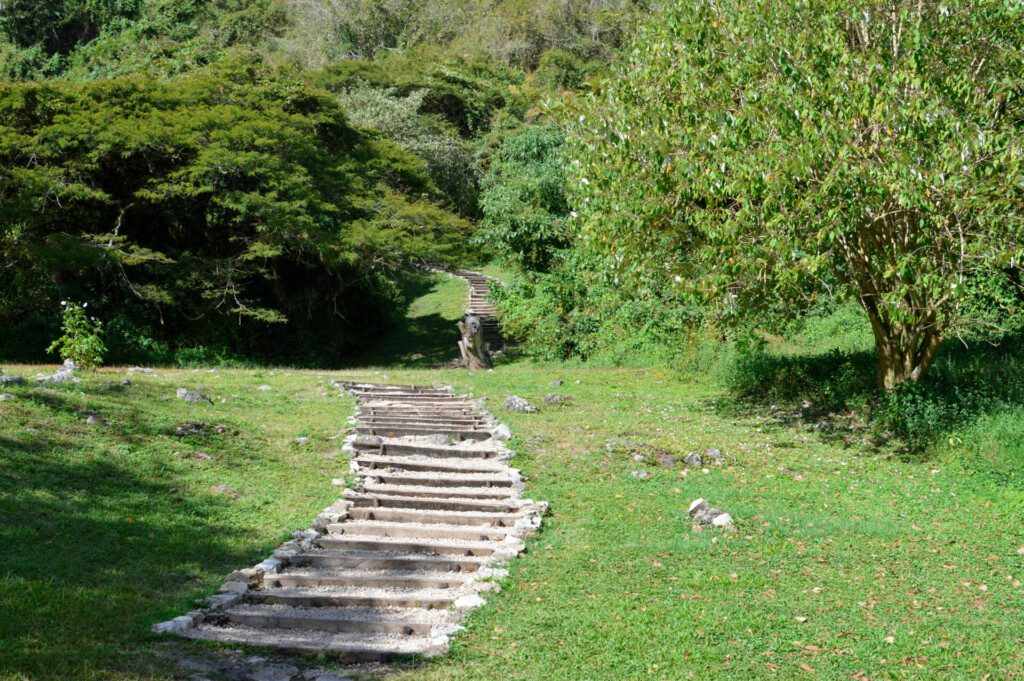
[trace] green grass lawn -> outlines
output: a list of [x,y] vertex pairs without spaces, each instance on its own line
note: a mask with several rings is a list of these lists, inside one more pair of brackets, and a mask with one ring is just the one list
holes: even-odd
[[[329,482],[348,468],[336,450],[352,403],[328,385],[335,377],[427,383],[442,379],[486,398],[495,414],[509,393],[537,401],[548,392],[564,392],[573,401],[528,415],[502,414],[515,431],[516,464],[529,476],[527,496],[552,502],[552,512],[498,596],[472,615],[448,658],[396,669],[397,679],[518,679],[853,678],[1007,678],[1024,675],[1022,490],[959,460],[987,445],[952,441],[932,456],[912,462],[823,438],[816,430],[723,408],[722,389],[664,371],[514,363],[487,373],[389,369],[336,372],[163,370],[122,389],[123,370],[102,370],[78,386],[42,393],[30,387],[7,389],[17,397],[0,405],[0,678],[174,678],[175,666],[163,655],[184,645],[148,635],[149,624],[179,614],[213,591],[231,569],[255,563],[338,495]],[[699,496],[733,514],[738,531],[693,531],[684,509]],[[681,474],[683,455],[714,447],[726,456],[726,465]],[[189,418],[228,426],[227,433],[179,438],[173,428]],[[214,404],[191,406],[173,396],[176,387],[203,388]],[[666,469],[656,463],[655,451],[671,452],[680,464]],[[625,441],[634,441],[648,463],[635,463]],[[219,484],[238,492],[237,500],[210,490]],[[89,410],[99,413],[105,424],[86,425]],[[34,375],[37,367],[5,367]]]

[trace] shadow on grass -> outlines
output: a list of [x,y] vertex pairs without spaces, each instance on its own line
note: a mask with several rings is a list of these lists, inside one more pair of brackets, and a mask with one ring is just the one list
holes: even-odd
[[465,293],[458,293],[450,300],[438,300],[438,305],[444,307],[446,302],[451,309],[444,312],[430,311],[424,314],[415,314],[412,309],[414,303],[432,294],[442,299],[446,294],[445,289],[451,285],[449,281],[434,274],[414,271],[403,274],[400,286],[401,295],[394,311],[390,332],[382,338],[380,343],[368,348],[366,352],[345,362],[347,367],[375,366],[386,366],[400,368],[431,368],[441,363],[455,359],[458,355],[457,343],[460,337],[456,325],[465,304]]
[[[0,677],[49,678],[114,678],[155,665],[145,645],[150,623],[181,614],[210,589],[209,578],[261,559],[264,547],[255,547],[222,521],[234,512],[225,507],[233,502],[224,497],[196,498],[170,467],[162,467],[159,454],[141,450],[132,453],[88,445],[74,427],[59,420],[73,408],[57,394],[46,394],[34,404],[50,409],[56,421],[30,416],[25,420],[34,428],[23,435],[18,428],[0,428],[0,633]],[[151,427],[141,413],[131,409],[124,425],[136,443],[154,446],[159,430]],[[24,389],[23,398],[38,392]]]
[[875,386],[876,356],[870,351],[833,351],[821,354],[788,354],[760,351],[741,356],[730,369],[727,381],[732,393],[739,398],[740,406],[774,406],[779,417],[815,421],[843,413],[869,421],[876,435],[898,438],[908,451],[916,451],[967,426],[979,417],[1007,408],[1024,406],[1024,339],[1019,334],[1002,337],[997,344],[977,341],[966,347],[959,340],[949,340],[943,345],[927,378],[919,383],[908,384],[888,393],[881,393]]

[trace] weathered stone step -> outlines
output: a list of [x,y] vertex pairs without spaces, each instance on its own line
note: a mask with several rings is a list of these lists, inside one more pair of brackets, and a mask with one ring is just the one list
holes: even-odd
[[183,635],[191,639],[248,645],[263,648],[271,648],[289,652],[324,654],[349,662],[377,661],[419,655],[430,656],[444,652],[444,648],[425,636],[405,636],[393,634],[347,633],[334,633],[293,629],[262,629],[235,625],[231,626],[217,626],[209,624],[202,624],[197,627],[186,631]]
[[222,612],[233,624],[262,629],[310,629],[325,632],[365,632],[428,636],[433,627],[450,619],[450,613],[434,610],[331,606],[310,607],[269,604],[241,604]]
[[400,410],[377,413],[356,413],[356,419],[362,421],[399,421],[438,424],[445,425],[470,425],[488,423],[484,417],[467,414],[448,415],[438,414],[418,414]]
[[464,587],[473,577],[471,573],[448,572],[432,572],[428,570],[395,570],[379,569],[375,570],[347,569],[290,566],[285,572],[266,576],[263,582],[267,585],[286,588],[343,587],[361,590],[385,588],[398,593],[403,592],[412,593],[420,589],[455,590]]
[[460,421],[441,419],[431,420],[425,420],[414,417],[371,417],[360,419],[359,425],[375,429],[398,428],[413,428],[443,432],[453,430],[469,430],[489,432],[489,427],[481,421],[464,420]]
[[457,525],[503,527],[512,527],[521,514],[513,513],[493,513],[466,511],[425,511],[421,509],[374,507],[356,507],[349,510],[350,517],[357,520],[375,520],[395,522],[449,525]]
[[333,534],[382,536],[387,537],[456,539],[494,542],[504,540],[510,530],[506,528],[475,526],[465,526],[442,524],[427,524],[414,522],[362,521],[350,520],[346,522],[330,524],[326,529]]
[[382,494],[360,493],[346,489],[345,498],[354,503],[355,508],[391,508],[458,511],[501,512],[509,512],[516,509],[510,502],[455,498],[430,498],[393,494]]
[[370,470],[386,469],[396,471],[419,472],[435,472],[484,473],[501,472],[508,469],[501,460],[492,458],[487,459],[479,458],[431,457],[413,454],[402,454],[395,456],[376,453],[370,450],[360,450],[355,453],[354,461],[363,469]]
[[381,483],[363,483],[362,488],[367,494],[379,494],[444,498],[455,497],[471,499],[479,499],[502,500],[510,498],[513,492],[511,488],[451,487],[435,487]]
[[431,474],[427,473],[391,471],[367,471],[359,471],[359,475],[371,475],[379,480],[382,484],[421,486],[446,487],[480,487],[508,489],[521,480],[520,476],[506,473],[456,473],[452,472]]
[[441,538],[432,539],[428,538],[418,539],[369,535],[328,534],[321,537],[318,541],[319,546],[328,550],[361,550],[412,553],[427,555],[480,556],[490,556],[498,547],[495,543]]
[[450,588],[407,588],[384,585],[382,586],[330,586],[276,587],[249,592],[248,598],[257,603],[303,607],[333,606],[346,607],[431,608],[443,608],[450,607],[458,595]]
[[473,556],[433,556],[411,553],[400,553],[357,549],[347,550],[311,550],[310,551],[298,554],[291,559],[292,564],[298,566],[359,568],[366,570],[420,570],[432,572],[476,572],[484,559]]
[[358,441],[353,443],[357,455],[364,451],[376,452],[382,455],[394,457],[411,456],[417,456],[443,459],[447,458],[472,459],[495,459],[502,454],[498,450],[484,447],[439,446],[420,444],[409,444],[397,442],[387,442],[380,445],[365,444]]
[[465,430],[447,429],[443,430],[431,427],[393,426],[376,427],[356,426],[355,431],[360,434],[367,435],[375,435],[383,437],[396,437],[439,434],[459,440],[484,440],[492,437],[488,430]]

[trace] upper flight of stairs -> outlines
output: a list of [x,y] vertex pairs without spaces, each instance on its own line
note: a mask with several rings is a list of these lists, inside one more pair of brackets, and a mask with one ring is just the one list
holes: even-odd
[[282,546],[256,568],[233,573],[209,610],[197,611],[153,628],[195,639],[324,654],[356,662],[408,655],[434,656],[448,651],[448,637],[458,631],[466,610],[484,603],[479,593],[499,589],[495,581],[508,573],[500,566],[525,549],[524,538],[538,526],[546,505],[522,498],[524,483],[520,473],[506,463],[512,452],[490,434],[495,424],[479,404],[446,388],[345,383],[338,384],[356,397],[355,431],[345,443],[357,483],[319,516],[313,527]]
[[497,309],[488,300],[490,288],[490,279],[484,275],[478,273],[466,271],[457,271],[453,274],[466,280],[469,286],[467,313],[479,316],[482,322],[484,343],[487,343],[491,352],[496,352],[504,349],[504,341],[501,333]]

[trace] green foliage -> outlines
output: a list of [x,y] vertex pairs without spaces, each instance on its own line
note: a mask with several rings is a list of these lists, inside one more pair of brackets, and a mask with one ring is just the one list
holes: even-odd
[[533,75],[540,86],[552,91],[561,89],[574,90],[582,85],[588,72],[588,64],[576,55],[561,49],[549,49],[540,56],[539,63]]
[[106,349],[103,339],[103,323],[96,318],[88,316],[85,310],[88,304],[80,304],[70,301],[62,301],[62,335],[47,348],[47,352],[58,352],[63,361],[69,360],[81,368],[92,369],[101,366]]
[[556,126],[550,125],[527,125],[503,138],[503,142],[490,160],[490,168],[482,184],[481,208],[484,216],[476,239],[484,250],[500,259],[521,269],[542,272],[549,269],[557,250],[568,245],[564,221],[570,212],[564,194],[564,175],[561,154],[564,137]]
[[158,81],[140,76],[81,85],[58,83],[17,85],[0,87],[0,259],[12,265],[0,271],[0,282],[9,294],[0,305],[0,320],[11,326],[45,315],[51,301],[80,292],[96,294],[104,307],[115,307],[158,340],[232,348],[242,354],[325,358],[358,345],[359,337],[347,332],[356,319],[367,332],[385,324],[386,315],[377,310],[388,291],[387,276],[406,259],[458,260],[465,251],[469,224],[421,198],[434,191],[424,162],[383,137],[354,129],[333,97],[249,58],[229,61],[180,79]]
[[1014,3],[884,3],[866,0],[855,3],[688,3],[668,5],[635,41],[627,63],[584,101],[571,129],[571,202],[581,214],[579,225],[586,239],[612,257],[621,280],[678,287],[702,296],[730,325],[756,323],[770,329],[820,299],[851,295],[862,303],[873,325],[879,357],[878,382],[886,387],[925,376],[942,337],[972,325],[962,307],[967,278],[1020,263],[1024,238],[1024,140],[1021,136],[1024,8]]
[[94,38],[110,25],[118,21],[137,16],[143,0],[8,0],[0,10],[0,36],[19,46],[28,48],[38,45],[49,54],[69,52],[75,47]]

